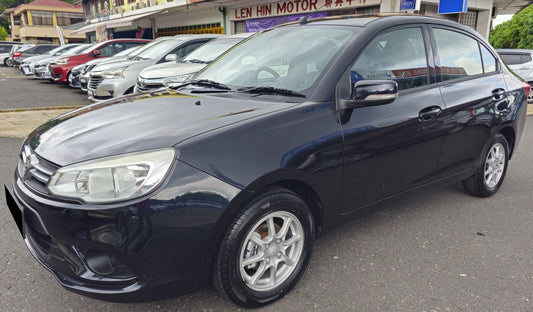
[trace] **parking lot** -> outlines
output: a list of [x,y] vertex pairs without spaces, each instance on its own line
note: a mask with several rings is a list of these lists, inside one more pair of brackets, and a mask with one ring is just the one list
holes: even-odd
[[[533,156],[533,117],[529,117],[521,144],[510,164],[505,183],[497,194],[491,198],[481,199],[467,195],[460,185],[450,185],[434,191],[428,190],[383,204],[382,209],[325,235],[315,242],[314,253],[307,271],[294,290],[283,299],[260,310],[265,311],[533,311],[533,211],[531,201],[533,174],[531,163]],[[36,262],[26,248],[5,204],[3,189],[0,193],[0,306],[1,311],[242,311],[212,289],[208,289],[181,297],[145,303],[127,304],[110,303],[87,298],[64,290],[47,271]],[[22,139],[29,129],[64,111],[89,104],[86,96],[68,87],[23,77],[13,68],[0,67],[0,125],[0,184],[10,184],[17,161],[17,155]],[[10,128],[16,128],[15,135],[7,135],[1,131],[1,126],[16,119]],[[55,110],[35,110],[40,107],[51,107]]]

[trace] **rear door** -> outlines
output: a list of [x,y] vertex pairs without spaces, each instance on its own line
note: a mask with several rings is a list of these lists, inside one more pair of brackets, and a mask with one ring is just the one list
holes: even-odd
[[475,162],[480,156],[485,144],[493,134],[491,132],[495,124],[500,122],[499,114],[505,114],[508,104],[507,89],[500,66],[493,52],[486,44],[470,34],[454,28],[436,26],[431,28],[432,39],[437,66],[437,77],[445,106],[442,116],[446,133],[439,165],[442,175],[455,174],[472,168]]

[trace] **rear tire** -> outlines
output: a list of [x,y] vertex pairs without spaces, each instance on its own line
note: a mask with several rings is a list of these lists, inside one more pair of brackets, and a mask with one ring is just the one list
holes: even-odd
[[280,188],[273,188],[261,194],[248,204],[244,208],[235,218],[224,235],[216,255],[213,272],[213,283],[217,289],[236,304],[248,308],[254,308],[269,304],[279,299],[292,289],[298,281],[307,266],[311,253],[314,230],[313,217],[304,200],[294,193],[288,190]]
[[502,184],[507,170],[509,153],[508,142],[502,134],[498,133],[493,137],[484,153],[481,161],[476,170],[475,174],[471,177],[463,181],[463,185],[465,189],[469,194],[480,197],[489,197],[496,193]]

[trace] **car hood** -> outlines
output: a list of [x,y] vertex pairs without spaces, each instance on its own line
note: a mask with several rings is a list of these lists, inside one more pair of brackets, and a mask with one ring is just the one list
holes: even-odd
[[137,64],[144,63],[148,61],[153,61],[151,60],[142,60],[128,59],[125,59],[114,62],[108,63],[104,63],[100,64],[93,68],[92,72],[100,72],[115,69],[117,68],[128,67],[132,65]]
[[200,96],[188,95],[169,89],[163,91],[142,93],[119,98],[85,107],[55,118],[35,129],[28,137],[29,144],[37,154],[56,165],[62,166],[112,155],[173,146],[186,139],[233,123],[285,108],[290,104],[279,102],[256,101],[248,98],[244,100],[227,97],[204,95]]
[[99,65],[103,63],[111,63],[126,60],[127,58],[127,56],[117,56],[119,57],[100,58],[95,59],[90,61],[86,63],[85,64],[89,66],[95,65]]
[[185,63],[168,62],[160,64],[154,65],[147,68],[140,72],[139,76],[144,79],[152,79],[165,78],[194,73],[199,71],[206,66],[206,64],[190,63]]

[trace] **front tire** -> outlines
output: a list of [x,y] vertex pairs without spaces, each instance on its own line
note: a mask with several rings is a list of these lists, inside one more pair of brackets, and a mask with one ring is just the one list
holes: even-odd
[[303,199],[296,194],[286,189],[274,188],[260,195],[248,204],[235,218],[226,232],[221,242],[216,256],[213,273],[213,281],[216,288],[236,304],[244,307],[253,308],[269,304],[279,299],[292,289],[304,272],[310,258],[314,233],[314,226],[312,214]]
[[469,194],[480,197],[489,197],[496,193],[502,184],[507,170],[509,153],[509,149],[507,140],[502,134],[498,133],[493,138],[483,156],[482,162],[480,164],[477,168],[475,174],[471,177],[463,181],[464,187]]

